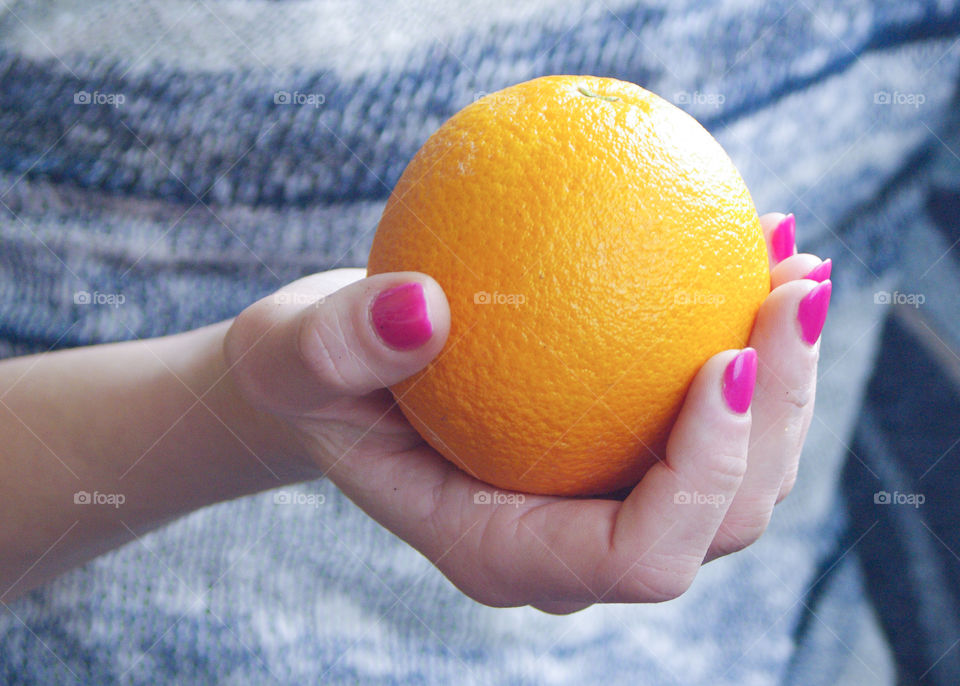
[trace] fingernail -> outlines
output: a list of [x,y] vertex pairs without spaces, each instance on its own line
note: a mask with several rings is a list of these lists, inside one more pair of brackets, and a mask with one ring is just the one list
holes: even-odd
[[386,345],[397,350],[411,350],[419,347],[428,341],[432,334],[432,327],[427,310],[427,305],[422,285],[415,282],[405,284],[390,288],[380,293],[374,301],[371,308],[372,321],[377,334]]
[[778,263],[782,261],[796,252],[795,239],[795,218],[792,213],[785,216],[773,231],[770,240],[774,261]]
[[820,282],[826,281],[830,278],[832,269],[832,260],[828,258],[808,273],[804,278]]
[[756,351],[751,348],[745,348],[735,356],[725,369],[723,377],[722,393],[727,406],[735,413],[744,414],[750,407],[755,386],[758,359]]
[[832,282],[828,280],[813,288],[800,302],[797,315],[800,326],[802,339],[807,343],[811,345],[815,344],[821,334],[827,314],[832,290]]

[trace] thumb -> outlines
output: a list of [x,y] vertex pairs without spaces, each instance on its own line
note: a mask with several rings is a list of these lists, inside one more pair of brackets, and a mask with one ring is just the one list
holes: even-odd
[[223,349],[237,383],[249,402],[257,407],[282,414],[306,414],[343,397],[360,396],[401,381],[425,367],[441,351],[449,333],[450,312],[445,295],[437,282],[423,273],[401,272],[362,278],[326,296],[318,276],[304,278],[255,303],[239,315],[227,335]]

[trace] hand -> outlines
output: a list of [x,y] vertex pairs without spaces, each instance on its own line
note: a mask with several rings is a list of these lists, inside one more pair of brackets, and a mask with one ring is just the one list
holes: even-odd
[[[241,313],[226,336],[224,348],[233,379],[246,401],[256,409],[284,420],[303,448],[297,458],[316,468],[377,521],[419,550],[468,596],[492,606],[532,605],[547,612],[568,613],[598,602],[656,602],[677,597],[688,588],[702,563],[751,545],[767,527],[774,506],[792,489],[803,441],[812,416],[821,318],[808,310],[806,330],[797,319],[802,300],[819,284],[803,277],[822,262],[813,255],[794,255],[792,221],[775,231],[784,215],[770,214],[761,219],[771,252],[784,258],[771,263],[772,291],[761,307],[750,342],[760,360],[751,408],[742,414],[729,408],[721,391],[725,369],[739,351],[725,351],[710,359],[696,376],[669,439],[665,461],[654,466],[624,499],[578,499],[525,494],[521,504],[477,504],[474,495],[493,488],[458,469],[425,443],[404,418],[386,387],[416,373],[441,351],[449,331],[449,309],[440,286],[427,275],[410,272],[364,277],[363,270],[339,270],[310,276],[293,283]],[[411,282],[422,285],[432,327],[413,350],[393,350],[377,335],[369,314],[372,301],[384,290]],[[707,496],[685,504],[676,497],[683,492]],[[829,299],[829,285],[819,295]]]

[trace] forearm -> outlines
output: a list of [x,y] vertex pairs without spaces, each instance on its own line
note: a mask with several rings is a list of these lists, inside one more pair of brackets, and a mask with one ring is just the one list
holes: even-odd
[[177,516],[208,504],[315,476],[283,457],[297,448],[288,430],[242,402],[233,387],[222,354],[222,340],[230,322],[223,322],[190,332],[163,338],[104,345],[0,361],[0,500],[5,514],[0,522],[0,600],[7,601],[65,570],[121,544]]

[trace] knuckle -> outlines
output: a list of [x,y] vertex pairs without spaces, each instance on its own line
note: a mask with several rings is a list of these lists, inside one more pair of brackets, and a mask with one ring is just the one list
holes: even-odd
[[718,539],[722,542],[721,547],[724,554],[740,551],[756,542],[765,532],[770,520],[770,513],[752,513],[744,516],[734,512],[728,514],[718,530]]
[[785,406],[790,411],[802,411],[811,408],[815,398],[816,382],[816,358],[811,358],[788,370],[781,370],[775,375],[765,375],[763,395],[776,400],[778,404]]
[[348,351],[340,321],[334,308],[331,316],[316,317],[312,316],[303,317],[299,322],[296,337],[297,354],[306,369],[310,371],[318,381],[335,390],[348,391],[351,385],[344,370],[348,362]]
[[629,566],[614,583],[604,600],[616,602],[663,602],[675,599],[684,594],[691,586],[700,566],[700,559],[674,557],[664,564],[657,564],[651,561],[639,560]]
[[589,602],[565,601],[547,601],[530,603],[532,607],[544,613],[559,616],[565,616],[575,613],[592,606],[595,603]]
[[[480,531],[473,531],[475,522],[470,522],[464,519],[462,510],[450,517],[451,498],[445,477],[432,488],[429,503],[418,519],[423,529],[428,532],[427,543],[419,549],[443,575],[463,593],[477,602],[490,607],[508,607],[527,604],[515,578],[516,571],[503,561],[505,556],[496,552],[495,536],[491,531],[491,525],[479,527]],[[467,551],[461,550],[456,554],[448,554],[456,547],[461,546]],[[465,537],[463,531],[471,531],[471,535]]]
[[792,491],[796,483],[798,474],[796,469],[794,469],[789,473],[787,474],[782,483],[776,501],[777,504],[783,501]]
[[518,606],[526,603],[514,598],[508,593],[501,592],[497,586],[492,584],[481,576],[476,574],[466,573],[458,567],[455,561],[443,559],[438,561],[434,564],[442,574],[465,595],[477,602],[486,606],[497,608]]
[[260,336],[270,325],[269,318],[259,303],[255,303],[239,313],[235,318],[227,333],[224,343],[224,351],[228,364],[243,364],[246,358]]
[[747,469],[747,460],[745,455],[722,452],[713,452],[706,456],[703,462],[703,472],[711,486],[725,493],[736,491],[745,476]]
[[807,384],[785,390],[780,398],[781,403],[785,404],[792,410],[798,410],[803,411],[812,405],[814,398],[814,390],[812,384]]
[[256,348],[263,334],[271,325],[269,316],[256,304],[247,308],[235,317],[223,340],[222,351],[230,375],[240,391],[255,404],[262,395],[263,387],[256,371],[258,354]]

